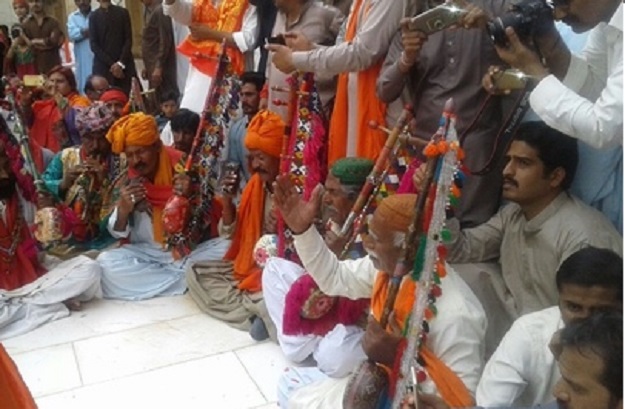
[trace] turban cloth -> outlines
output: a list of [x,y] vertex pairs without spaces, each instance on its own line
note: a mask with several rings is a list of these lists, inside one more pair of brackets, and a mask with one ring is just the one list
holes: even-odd
[[75,126],[81,137],[89,133],[96,132],[106,131],[110,128],[114,121],[113,112],[103,103],[98,101],[86,108],[76,108]]
[[381,226],[385,226],[392,231],[403,232],[407,232],[413,217],[415,209],[417,194],[395,194],[382,200],[375,212],[373,217],[376,219],[376,223],[379,222]]
[[364,184],[374,165],[373,161],[365,158],[357,158],[352,157],[348,158],[343,158],[336,161],[331,168],[331,174],[339,180],[341,184],[345,185],[356,186]]
[[27,0],[13,0],[13,6],[19,6],[28,7],[28,3]]
[[141,113],[133,113],[117,120],[111,127],[106,136],[107,140],[111,143],[112,153],[119,154],[125,151],[126,146],[150,146],[159,140],[158,128],[154,117]]
[[128,103],[128,97],[123,91],[115,89],[109,89],[102,94],[100,98],[100,101],[105,103],[107,102],[116,101],[121,103],[124,105]]
[[252,119],[248,126],[245,138],[245,146],[250,150],[259,150],[268,155],[279,158],[281,154],[283,142],[285,124],[279,115],[266,110],[261,110]]

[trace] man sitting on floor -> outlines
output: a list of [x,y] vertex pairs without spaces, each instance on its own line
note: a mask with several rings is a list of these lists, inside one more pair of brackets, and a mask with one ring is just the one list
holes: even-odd
[[[200,243],[188,256],[176,261],[171,252],[164,249],[165,240],[162,215],[165,204],[174,193],[183,196],[189,195],[191,191],[188,177],[175,177],[174,167],[181,161],[182,153],[172,148],[164,147],[160,141],[155,118],[141,113],[135,113],[121,118],[110,129],[107,137],[115,154],[125,153],[129,168],[127,174],[118,180],[115,187],[118,199],[108,221],[108,230],[114,238],[130,241],[120,248],[101,253],[97,259],[102,267],[102,287],[105,298],[139,300],[159,296],[182,295],[187,289],[184,273],[185,264],[198,260],[223,257],[229,241],[219,238]],[[213,214],[213,218],[216,226],[217,215]]]
[[50,321],[69,316],[69,309],[64,303],[73,308],[78,308],[80,303],[101,295],[100,286],[100,265],[83,255],[58,264],[48,258],[41,264],[36,242],[31,233],[30,227],[34,221],[37,199],[32,176],[25,171],[26,167],[20,152],[20,147],[9,132],[3,119],[0,117],[0,340],[23,334]]
[[277,114],[267,111],[261,111],[250,122],[244,142],[249,152],[251,166],[254,174],[243,191],[238,211],[234,204],[238,186],[238,176],[233,174],[224,175],[222,184],[223,216],[220,222],[220,235],[233,241],[222,262],[216,257],[206,257],[207,263],[196,263],[187,271],[187,279],[192,297],[205,312],[239,329],[250,330],[253,337],[258,340],[263,339],[270,335],[275,339],[276,333],[263,301],[261,281],[262,269],[256,264],[253,253],[254,247],[263,234],[275,234],[277,221],[273,207],[272,193],[272,183],[278,175],[284,130],[284,122]]
[[[281,176],[274,186],[275,202],[288,225],[295,234],[295,246],[304,266],[325,294],[353,299],[370,298],[375,319],[370,316],[362,343],[363,357],[392,368],[402,336],[389,333],[378,323],[386,297],[389,280],[388,271],[393,271],[401,254],[402,245],[415,209],[416,195],[393,195],[382,201],[370,221],[364,243],[368,256],[357,260],[340,261],[326,246],[313,224],[314,217],[318,213],[322,189],[317,188],[309,202],[303,202],[287,178]],[[441,283],[442,296],[437,301],[438,315],[431,322],[426,344],[429,350],[428,381],[423,386],[427,391],[443,393],[445,401],[457,406],[470,406],[473,401],[472,394],[476,387],[483,364],[483,342],[486,329],[485,314],[478,300],[460,277],[450,269]],[[349,378],[331,379],[316,368],[290,368],[282,377],[279,384],[280,407],[299,408],[333,408],[340,407]],[[412,307],[415,285],[409,276],[401,284],[390,327],[401,327]]]
[[106,139],[106,135],[114,120],[112,111],[99,101],[86,108],[77,108],[75,123],[81,138],[81,145],[64,149],[54,157],[42,176],[47,188],[58,202],[64,203],[71,211],[75,219],[75,225],[72,232],[72,244],[76,250],[101,249],[115,242],[108,232],[105,225],[101,225],[103,215],[109,215],[105,203],[109,202],[110,191],[113,183],[125,169],[126,163],[125,158],[112,154],[110,142]]
[[623,259],[610,250],[587,247],[574,253],[563,262],[555,276],[560,300],[558,306],[525,315],[516,320],[485,367],[478,388],[476,398],[477,404],[486,407],[512,406],[527,407],[538,404],[545,404],[552,401],[551,391],[561,376],[549,346],[555,332],[577,320],[587,318],[593,314],[611,310],[622,313],[623,299]]
[[[368,299],[353,301],[343,297],[330,297],[320,292],[312,277],[299,264],[277,257],[272,257],[267,261],[263,273],[263,293],[268,311],[277,329],[278,341],[286,357],[295,362],[302,362],[312,354],[320,370],[329,376],[338,377],[346,376],[365,357],[360,345],[364,331],[355,324],[361,320],[369,305]],[[326,179],[321,208],[322,222],[325,227],[324,238],[326,244],[337,256],[341,255],[347,240],[338,234],[355,202],[361,189],[373,167],[373,161],[362,158],[343,158],[334,163]],[[352,259],[360,258],[364,254],[354,249],[350,255]],[[303,312],[306,306],[313,311]],[[326,305],[325,309],[317,308]],[[316,301],[311,303],[314,296]]]
[[449,228],[452,233],[452,241],[448,244],[449,252],[448,263],[474,263],[499,260],[501,271],[490,275],[496,288],[500,288],[503,293],[498,295],[506,307],[509,323],[521,315],[553,306],[558,304],[558,293],[554,276],[561,263],[573,253],[583,247],[592,246],[610,249],[622,255],[622,238],[609,221],[599,212],[589,207],[567,192],[574,176],[577,162],[577,148],[575,140],[549,127],[541,122],[526,122],[520,126],[507,152],[507,164],[504,169],[503,198],[511,202],[500,210],[487,222],[473,228],[460,229],[457,219],[449,219]]

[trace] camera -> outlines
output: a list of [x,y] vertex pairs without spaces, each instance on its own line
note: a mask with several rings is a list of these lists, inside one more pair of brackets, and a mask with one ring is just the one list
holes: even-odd
[[20,27],[13,27],[11,30],[10,34],[12,39],[16,39],[20,37],[22,33],[22,31]]
[[504,47],[508,45],[508,40],[505,31],[506,27],[512,27],[522,41],[527,40],[535,35],[539,35],[547,31],[550,27],[553,21],[553,8],[544,0],[520,0],[512,5],[510,11],[503,15],[487,23],[487,29],[492,40],[497,46]]
[[428,35],[445,29],[456,23],[466,12],[465,10],[451,3],[445,3],[433,8],[410,19],[408,26],[411,30],[418,30]]

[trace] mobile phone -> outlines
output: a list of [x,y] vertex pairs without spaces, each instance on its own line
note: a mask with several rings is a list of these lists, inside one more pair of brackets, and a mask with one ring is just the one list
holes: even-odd
[[23,79],[24,86],[29,87],[40,87],[44,86],[45,82],[45,77],[42,75],[25,75],[24,74]]
[[235,176],[236,182],[231,186],[224,186],[220,183],[223,187],[222,188],[223,193],[230,194],[235,194],[239,184],[240,168],[240,164],[237,162],[227,162],[223,165],[222,172],[222,179],[227,176]]
[[270,44],[274,44],[285,45],[286,47],[286,41],[284,36],[280,34],[274,37],[269,37],[266,41]]
[[494,86],[499,90],[515,90],[524,89],[526,86],[528,78],[520,71],[515,69],[507,69],[494,75]]
[[418,30],[428,35],[445,29],[456,23],[467,12],[462,8],[452,3],[445,3],[413,17],[409,21],[408,28],[412,30]]

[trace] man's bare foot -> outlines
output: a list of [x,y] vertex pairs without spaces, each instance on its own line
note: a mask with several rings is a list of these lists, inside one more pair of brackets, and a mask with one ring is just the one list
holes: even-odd
[[82,309],[82,305],[80,301],[76,300],[66,300],[64,303],[69,310],[72,311],[81,311]]

